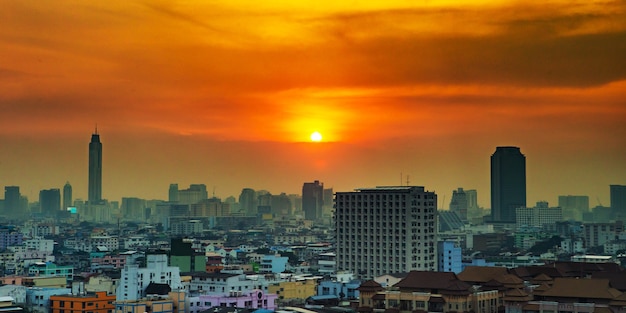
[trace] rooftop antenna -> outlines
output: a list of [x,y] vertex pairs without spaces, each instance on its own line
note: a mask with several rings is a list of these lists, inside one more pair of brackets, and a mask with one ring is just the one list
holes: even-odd
[[409,186],[410,180],[409,179],[410,175],[407,175],[406,178],[406,186]]
[[95,134],[98,135],[97,122],[95,125]]

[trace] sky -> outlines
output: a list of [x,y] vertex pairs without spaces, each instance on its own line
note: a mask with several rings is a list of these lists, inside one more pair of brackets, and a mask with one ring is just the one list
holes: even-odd
[[[210,194],[223,198],[238,194],[246,187],[278,193],[301,193],[302,183],[318,180],[337,191],[385,185],[419,185],[438,194],[439,207],[447,208],[454,188],[477,189],[479,205],[490,208],[489,158],[497,146],[519,146],[526,157],[528,206],[543,200],[556,206],[558,195],[589,195],[591,206],[609,205],[609,184],[626,184],[626,1],[565,0],[532,2],[502,0],[350,1],[164,1],[0,0],[0,186],[18,185],[30,201],[37,201],[39,189],[60,188],[69,180],[76,199],[87,197],[88,142],[96,127],[103,143],[103,197],[118,202],[123,196],[166,200],[169,183],[178,183],[182,190],[192,183],[206,183]],[[316,130],[324,136],[321,142],[310,142],[310,134]]]

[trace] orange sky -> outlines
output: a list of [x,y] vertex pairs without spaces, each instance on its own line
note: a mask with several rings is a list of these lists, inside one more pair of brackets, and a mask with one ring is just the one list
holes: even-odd
[[[96,122],[104,145],[104,196],[115,201],[124,196],[165,199],[169,183],[205,183],[221,197],[238,194],[243,187],[299,194],[303,182],[318,179],[337,191],[400,183],[400,173],[410,176],[410,182],[436,191],[446,208],[454,188],[478,189],[480,204],[489,208],[489,157],[498,145],[519,145],[527,157],[528,204],[544,199],[555,205],[558,194],[589,194],[592,206],[599,200],[608,206],[608,184],[626,184],[626,11],[624,1],[551,1],[529,5],[518,1],[373,1],[330,3],[315,1],[20,1],[0,0],[0,186],[17,185],[34,201],[40,189],[59,188],[69,179],[76,197],[86,197],[88,140]],[[324,135],[325,144],[307,143],[310,133],[317,130]]]

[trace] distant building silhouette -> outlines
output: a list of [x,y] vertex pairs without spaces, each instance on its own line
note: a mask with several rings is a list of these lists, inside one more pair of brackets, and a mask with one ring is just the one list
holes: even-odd
[[179,200],[179,193],[178,184],[170,184],[169,188],[168,199],[169,202],[178,202]]
[[254,189],[248,188],[244,188],[241,192],[239,199],[240,209],[245,215],[250,216],[256,216],[257,212],[257,195]]
[[206,187],[206,185],[202,184],[191,184],[189,188],[182,190],[178,190],[178,203],[183,204],[195,204],[207,199],[208,199],[208,193]]
[[451,201],[449,206],[449,210],[456,213],[462,221],[467,221],[468,213],[468,199],[466,194],[462,187],[457,189],[453,191]]
[[437,270],[437,254],[436,250],[437,236],[437,195],[418,186],[396,186],[359,189],[352,192],[335,192],[335,227],[337,271],[351,271],[360,279],[372,279],[383,274],[408,272],[412,270],[433,271]]
[[43,216],[52,217],[57,217],[61,209],[61,193],[59,188],[55,188],[53,189],[41,190],[39,194],[39,199],[40,211]]
[[626,220],[626,185],[610,185],[610,201],[611,210],[612,214],[616,220]]
[[496,223],[516,223],[515,209],[519,207],[526,207],[526,162],[525,157],[521,152],[519,147],[497,147],[495,152],[491,157],[491,222]]
[[319,220],[322,216],[322,211],[324,203],[323,199],[324,195],[324,189],[323,184],[317,180],[313,182],[304,183],[302,189],[302,209],[304,212],[305,219],[310,220]]
[[565,195],[560,195],[558,198],[558,206],[562,208],[563,215],[563,219],[568,220],[583,221],[583,215],[589,212],[589,196]]
[[88,200],[89,204],[100,204],[102,201],[102,145],[100,141],[100,137],[97,130],[92,135],[91,140],[89,144],[89,155]]
[[27,202],[26,198],[21,195],[19,186],[5,186],[4,201],[4,210],[3,215],[12,218],[21,218],[27,216]]
[[72,201],[73,203],[72,192],[72,187],[69,182],[66,182],[66,183],[63,188],[63,193],[62,210],[67,210],[68,207],[72,207],[73,206]]

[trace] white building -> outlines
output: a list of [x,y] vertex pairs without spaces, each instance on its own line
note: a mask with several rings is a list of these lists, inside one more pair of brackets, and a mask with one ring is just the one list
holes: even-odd
[[336,235],[337,271],[351,271],[360,279],[368,279],[388,273],[407,272],[412,270],[435,271],[437,267],[436,240],[437,223],[436,218],[437,195],[433,192],[425,191],[424,187],[412,186],[399,186],[395,187],[382,187],[359,189],[353,192],[336,192]]
[[536,227],[540,228],[546,225],[554,225],[558,221],[563,221],[562,209],[559,207],[549,207],[547,202],[542,201],[537,203],[536,206],[532,208],[521,207],[515,209],[516,219],[516,224],[517,228],[526,227]]
[[92,246],[95,247],[106,247],[109,251],[113,251],[119,249],[119,242],[118,237],[108,236],[91,236],[90,241]]
[[132,300],[139,300],[146,296],[144,293],[146,288],[151,282],[163,284],[168,284],[172,290],[179,290],[183,288],[180,275],[180,269],[177,267],[168,266],[168,259],[166,254],[148,254],[146,257],[146,268],[140,268],[134,264],[127,264],[122,271],[120,280],[116,292],[116,297],[117,301]]
[[54,250],[54,241],[49,239],[37,238],[32,238],[34,239],[29,239],[25,241],[24,240],[24,244],[28,250],[51,252]]
[[330,253],[324,253],[320,254],[317,263],[318,261],[318,270],[320,274],[328,274],[330,275],[335,274],[336,262],[336,254],[332,252],[328,252]]

